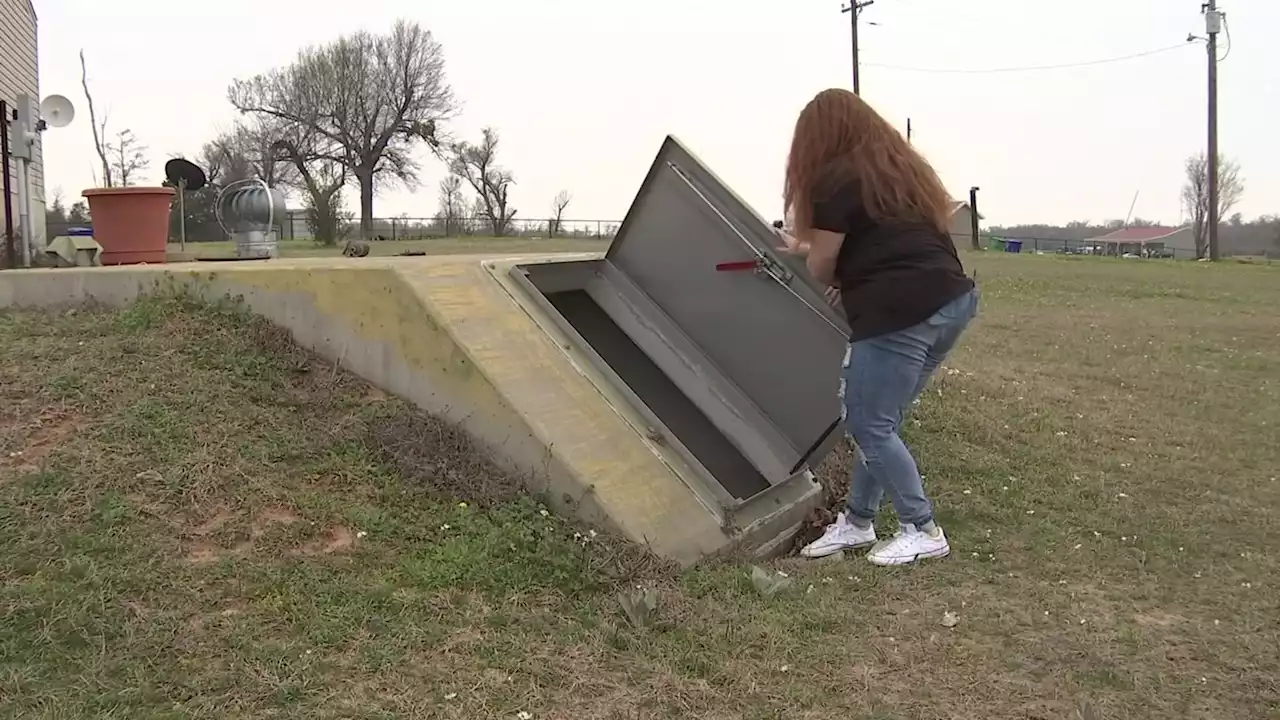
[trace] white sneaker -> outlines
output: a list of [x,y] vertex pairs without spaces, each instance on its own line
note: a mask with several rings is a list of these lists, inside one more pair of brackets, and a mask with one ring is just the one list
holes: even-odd
[[878,545],[868,554],[867,559],[872,563],[879,566],[894,566],[910,564],[920,559],[939,558],[947,556],[950,552],[949,544],[943,531],[939,526],[932,534],[918,530],[914,525],[903,525],[895,537]]
[[848,521],[845,512],[837,514],[836,520],[825,528],[823,535],[800,550],[801,556],[808,558],[819,558],[828,556],[847,549],[861,548],[875,544],[877,539],[874,526],[861,528]]

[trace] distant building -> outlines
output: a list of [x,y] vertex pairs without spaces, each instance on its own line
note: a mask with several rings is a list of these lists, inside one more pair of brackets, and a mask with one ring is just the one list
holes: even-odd
[[[0,0],[0,95],[12,110],[18,94],[25,93],[32,99],[32,117],[39,117],[36,106],[39,101],[37,19],[31,0]],[[42,241],[45,236],[45,196],[41,141],[37,138],[30,168],[32,196],[32,223],[34,237]],[[17,222],[21,212],[17,200],[17,162],[10,158],[9,169],[10,173],[15,236],[21,237]],[[4,227],[3,203],[0,203],[0,236]]]
[[949,231],[954,243],[958,248],[965,249],[973,247],[973,211],[969,204],[963,201],[952,201]]
[[1192,228],[1188,226],[1179,228],[1157,227],[1140,227],[1122,228],[1103,235],[1085,240],[1081,243],[1095,254],[1118,256],[1157,256],[1171,254],[1180,257],[1194,256],[1195,244]]

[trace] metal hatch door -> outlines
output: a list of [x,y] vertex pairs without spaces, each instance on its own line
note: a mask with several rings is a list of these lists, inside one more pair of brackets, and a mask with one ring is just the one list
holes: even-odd
[[672,136],[666,138],[605,259],[646,294],[758,408],[791,444],[793,463],[816,466],[844,433],[833,428],[839,416],[838,388],[841,363],[849,332],[842,315],[823,300],[821,288],[806,271],[802,260],[776,252],[777,237],[771,227]]

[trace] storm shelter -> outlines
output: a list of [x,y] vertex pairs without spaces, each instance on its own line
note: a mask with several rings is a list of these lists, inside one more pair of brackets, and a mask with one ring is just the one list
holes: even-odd
[[736,513],[789,484],[814,482],[810,468],[818,465],[843,434],[839,427],[838,372],[848,333],[842,314],[824,301],[822,290],[804,268],[803,260],[781,253],[775,231],[673,136],[666,138],[608,252],[600,259],[532,262],[511,266],[510,277],[604,379],[622,394],[648,426],[642,429],[650,441],[674,450],[689,471],[681,477],[709,507],[721,509],[728,525]]

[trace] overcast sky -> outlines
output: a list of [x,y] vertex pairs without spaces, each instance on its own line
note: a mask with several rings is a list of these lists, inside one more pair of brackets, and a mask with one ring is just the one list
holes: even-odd
[[[327,3],[297,0],[229,0],[196,4],[157,0],[34,0],[40,19],[41,94],[66,94],[81,112],[72,126],[45,134],[45,159],[49,193],[60,187],[70,201],[92,183],[93,150],[76,53],[85,49],[96,104],[109,110],[110,129],[130,128],[152,151],[151,179],[159,181],[164,160],[173,153],[195,154],[202,143],[235,118],[224,93],[229,82],[289,62],[298,49],[358,29],[382,31],[397,18],[416,20],[444,45],[450,80],[464,107],[454,131],[471,138],[489,124],[501,132],[500,161],[517,175],[513,196],[520,217],[546,216],[551,199],[563,187],[575,195],[567,216],[585,219],[621,219],[664,135],[674,133],[765,216],[780,215],[781,174],[795,116],[814,92],[851,85],[849,25],[839,0],[650,0],[641,3],[594,0],[367,0]],[[1202,43],[1183,44],[1188,33],[1204,34],[1195,0],[1077,0],[1071,3],[1016,0],[878,0],[863,13],[863,96],[902,129],[911,117],[915,140],[957,198],[978,185],[982,213],[994,224],[1123,218],[1138,191],[1137,216],[1177,223],[1183,159],[1204,147],[1206,54]],[[1247,217],[1280,211],[1280,42],[1280,2],[1224,3],[1235,45],[1221,66],[1221,149],[1241,163],[1248,186],[1239,209]],[[427,158],[420,189],[387,189],[375,201],[376,216],[434,215],[441,164]],[[1045,71],[987,72],[994,69],[1072,64],[1125,56],[1181,45],[1140,59]]]

